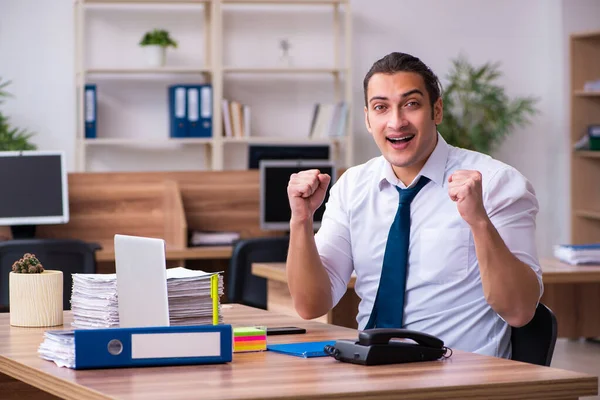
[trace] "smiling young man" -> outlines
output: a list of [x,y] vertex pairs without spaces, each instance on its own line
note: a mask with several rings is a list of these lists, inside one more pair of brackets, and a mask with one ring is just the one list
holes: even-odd
[[[315,318],[328,312],[341,299],[353,271],[357,274],[355,289],[361,300],[357,318],[359,329],[375,327],[399,327],[429,333],[440,338],[451,348],[502,357],[510,357],[510,326],[519,327],[531,320],[543,289],[534,236],[538,205],[533,188],[517,170],[486,155],[448,145],[437,131],[437,125],[442,122],[443,108],[438,77],[416,57],[402,53],[392,53],[374,63],[364,80],[366,126],[381,151],[381,156],[346,171],[332,188],[320,230],[314,235],[312,220],[314,212],[323,201],[330,177],[313,169],[292,175],[287,190],[292,213],[287,271],[289,286],[296,310],[305,319]],[[403,200],[410,193],[410,200]]]

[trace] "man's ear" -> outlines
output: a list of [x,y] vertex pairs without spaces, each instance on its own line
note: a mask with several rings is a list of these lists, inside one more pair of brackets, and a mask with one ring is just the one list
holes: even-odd
[[434,110],[433,116],[434,118],[435,125],[439,125],[442,122],[443,118],[443,101],[441,97],[439,97],[434,104],[433,110]]
[[368,132],[372,134],[371,126],[370,123],[368,113],[368,109],[365,105],[364,109],[365,117],[365,124],[368,131]]

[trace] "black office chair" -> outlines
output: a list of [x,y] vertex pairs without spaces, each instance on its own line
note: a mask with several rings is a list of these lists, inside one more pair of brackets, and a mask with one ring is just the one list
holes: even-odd
[[252,263],[263,262],[286,262],[289,241],[289,237],[271,237],[269,238],[260,238],[244,239],[235,241],[229,267],[229,276],[227,292],[229,302],[242,304],[263,309],[267,309],[267,279],[252,275],[251,268]]
[[554,350],[557,337],[557,321],[553,312],[543,304],[539,302],[533,319],[526,325],[519,328],[512,328],[511,338],[512,350],[512,359],[518,361],[526,362],[543,366],[550,366]]
[[72,239],[27,239],[23,240],[10,240],[0,242],[0,311],[9,311],[9,273],[12,269],[13,263],[21,258],[26,253],[33,253],[40,261],[46,270],[59,270],[63,272],[63,306],[65,310],[69,310],[72,290],[72,273],[96,273],[96,266],[95,251],[101,248],[98,244]]

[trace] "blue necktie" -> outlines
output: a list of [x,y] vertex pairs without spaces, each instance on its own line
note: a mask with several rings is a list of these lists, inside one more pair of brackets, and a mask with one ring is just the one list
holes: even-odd
[[402,328],[408,257],[410,227],[410,204],[419,191],[430,181],[427,177],[422,176],[414,187],[406,189],[395,188],[399,191],[399,204],[395,218],[390,228],[386,245],[380,281],[372,313],[365,329],[376,328]]

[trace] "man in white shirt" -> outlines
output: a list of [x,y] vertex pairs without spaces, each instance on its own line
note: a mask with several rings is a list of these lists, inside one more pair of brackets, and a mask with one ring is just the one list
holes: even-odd
[[323,201],[331,177],[316,170],[304,171],[291,176],[287,192],[292,212],[287,270],[289,286],[296,310],[303,318],[310,319],[324,315],[341,299],[353,271],[357,277],[355,289],[361,300],[357,318],[359,329],[365,329],[374,309],[390,229],[398,206],[399,190],[414,187],[422,176],[429,181],[410,203],[410,225],[402,323],[403,328],[429,333],[442,339],[448,347],[501,357],[511,357],[510,326],[519,327],[530,321],[543,291],[540,269],[535,247],[535,221],[538,205],[532,186],[517,170],[486,155],[448,145],[437,131],[443,112],[439,81],[433,72],[417,58],[404,53],[391,53],[374,64],[364,79],[366,125],[383,155],[364,164],[349,168],[332,187],[321,227],[315,236],[312,221],[314,212]]

